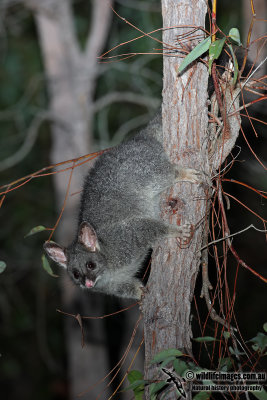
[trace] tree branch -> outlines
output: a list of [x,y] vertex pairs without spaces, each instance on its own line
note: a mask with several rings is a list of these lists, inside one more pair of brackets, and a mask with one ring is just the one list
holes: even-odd
[[97,112],[108,105],[115,102],[128,102],[137,104],[142,105],[147,107],[151,107],[155,109],[160,106],[160,102],[158,98],[137,94],[138,93],[128,92],[111,92],[106,95],[103,96],[94,102],[93,108],[94,112]]
[[108,1],[104,0],[93,0],[93,9],[91,19],[91,26],[86,43],[82,62],[87,66],[87,70],[95,69],[97,62],[97,58],[101,51],[105,42],[111,19],[112,13],[111,7],[113,3],[113,0]]
[[209,247],[210,245],[218,243],[222,241],[227,240],[232,237],[240,234],[252,228],[257,231],[259,232],[266,233],[267,231],[267,230],[262,230],[257,228],[252,224],[250,224],[250,225],[243,229],[239,231],[232,234],[230,234],[222,238],[212,241],[208,243],[199,250],[200,251],[201,251]]
[[44,120],[50,119],[54,119],[54,115],[50,112],[46,111],[42,111],[36,115],[28,131],[24,142],[20,148],[13,154],[11,156],[0,162],[0,171],[3,171],[16,165],[25,158],[32,148],[37,138],[40,126]]
[[42,17],[46,19],[48,24],[51,19],[56,19],[58,23],[58,29],[65,33],[60,36],[64,41],[63,46],[68,49],[69,58],[71,61],[76,60],[77,63],[80,58],[81,54],[75,31],[74,24],[72,16],[71,5],[70,0],[59,1],[57,0],[42,0],[42,3],[38,0],[24,0],[25,7],[31,10],[36,13],[37,17]]

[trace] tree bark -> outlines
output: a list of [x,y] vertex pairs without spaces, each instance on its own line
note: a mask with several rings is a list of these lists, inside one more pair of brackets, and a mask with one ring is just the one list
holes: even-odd
[[[190,310],[195,284],[200,262],[200,250],[202,239],[203,225],[200,225],[194,232],[191,242],[186,248],[181,249],[177,244],[177,240],[171,239],[160,242],[154,251],[150,277],[147,286],[148,292],[143,301],[145,346],[145,379],[162,379],[158,370],[149,363],[155,354],[164,349],[177,348],[188,354],[192,353],[191,339]],[[208,73],[207,68],[199,62],[180,76],[176,75],[181,59],[179,52],[170,56],[164,56],[163,61],[163,131],[166,151],[169,155],[172,162],[180,166],[194,168],[203,172],[208,165],[208,156],[203,145],[208,126],[207,101],[207,87]],[[194,227],[204,217],[206,209],[205,193],[203,185],[180,183],[174,186],[163,196],[162,215],[163,219],[179,225],[189,221]],[[206,2],[202,0],[185,0],[181,1],[167,0],[162,0],[163,30],[163,40],[165,53],[169,53],[166,45],[178,46],[177,36],[188,32],[190,28],[183,28],[165,29],[168,27],[181,26],[196,26],[205,27]],[[187,37],[186,44],[188,50],[192,49],[197,43]],[[173,392],[169,398],[176,398]],[[202,31],[197,32],[203,37]]]

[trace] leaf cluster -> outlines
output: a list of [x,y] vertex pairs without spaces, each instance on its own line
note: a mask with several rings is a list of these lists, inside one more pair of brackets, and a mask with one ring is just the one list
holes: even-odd
[[[185,383],[189,381],[195,380],[195,373],[203,372],[208,370],[198,365],[178,349],[171,348],[161,351],[154,356],[150,363],[152,365],[157,364],[160,371],[166,371],[166,369],[178,379]],[[145,380],[142,373],[136,370],[129,371],[128,378],[130,385],[124,390],[133,390],[135,398],[135,400],[139,400],[143,399],[146,386],[149,386],[150,400],[156,400],[158,395],[163,391],[168,388],[169,384],[168,380],[159,379],[154,381]],[[261,357],[267,354],[266,350],[267,346],[267,337],[266,333],[259,332],[256,336],[248,341],[253,343],[252,346],[253,350],[258,352]],[[233,370],[233,364],[230,357],[219,358],[218,372],[228,372]],[[195,394],[193,400],[207,400],[211,397],[212,393],[211,391],[202,391]],[[194,341],[201,343],[211,343],[219,340],[211,336],[195,337]],[[255,391],[251,392],[259,400],[267,400],[267,392],[263,390],[261,391]],[[229,346],[230,353],[238,359],[238,358],[245,353]],[[214,382],[208,380],[204,380],[200,382],[204,385],[214,385]],[[225,340],[230,339],[230,332],[224,332],[224,336]],[[263,326],[264,331],[267,332],[267,322]],[[179,397],[182,394],[177,392]]]

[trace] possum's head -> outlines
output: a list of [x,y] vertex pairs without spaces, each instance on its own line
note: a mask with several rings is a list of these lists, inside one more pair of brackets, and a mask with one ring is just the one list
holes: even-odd
[[64,248],[56,243],[52,242],[46,242],[44,245],[44,250],[49,257],[59,265],[66,269],[69,275],[74,282],[82,288],[94,288],[97,284],[107,267],[105,258],[101,252],[100,247],[95,230],[86,222],[84,222],[80,225],[77,240],[67,248]]

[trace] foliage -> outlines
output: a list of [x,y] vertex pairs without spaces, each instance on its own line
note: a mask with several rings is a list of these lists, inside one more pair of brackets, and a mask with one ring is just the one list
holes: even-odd
[[[150,363],[153,364],[158,364],[158,369],[160,378],[155,382],[148,381],[143,378],[143,374],[139,371],[133,370],[128,373],[128,379],[131,384],[124,390],[133,390],[136,400],[142,399],[145,386],[149,386],[150,399],[156,400],[158,394],[167,389],[177,380],[182,386],[178,390],[183,390],[187,382],[200,383],[203,385],[215,385],[215,382],[205,379],[200,380],[196,373],[207,372],[213,372],[198,365],[192,360],[190,356],[183,354],[179,349],[167,349],[161,351],[154,356]],[[219,358],[216,372],[230,372],[237,368],[237,372],[242,372],[238,365],[241,361],[240,356],[246,354],[237,348],[234,350],[229,346],[231,356],[227,357]],[[253,343],[251,346],[254,351],[258,352],[259,357],[264,357],[267,353],[264,352],[267,346],[267,334],[259,332],[256,336],[248,341]],[[207,400],[212,396],[212,391],[200,391],[192,397],[195,400]],[[219,341],[214,337],[205,336],[193,339],[199,343],[209,343]],[[266,399],[267,393],[263,389],[260,391],[251,391],[247,393],[252,393],[260,400]],[[232,337],[227,334],[230,332],[224,332],[228,335],[222,335],[226,341]],[[173,380],[169,380],[166,371],[173,376]],[[251,381],[243,382],[242,380],[242,384],[251,384]],[[266,332],[266,323],[262,326]],[[226,384],[223,380],[222,384]]]
[[4,261],[0,261],[0,273],[3,273],[6,268],[6,263]]
[[[198,59],[208,51],[209,53],[209,58],[208,62],[209,68],[209,72],[211,75],[211,67],[214,60],[218,59],[222,53],[224,48],[226,42],[228,48],[229,48],[233,58],[234,62],[234,72],[233,83],[235,84],[237,79],[238,73],[238,65],[235,54],[232,47],[230,43],[226,36],[221,39],[216,39],[218,40],[212,41],[211,35],[199,43],[194,48],[184,59],[181,63],[178,70],[180,73],[194,61]],[[237,43],[240,47],[241,46],[239,29],[235,28],[231,28],[228,34],[228,38],[232,41]]]
[[27,237],[43,231],[47,229],[44,226],[40,225],[38,226],[37,226],[31,229],[25,236],[25,238]]
[[47,258],[43,253],[42,258],[42,265],[44,269],[50,276],[55,277],[56,277],[57,279],[58,275],[54,274]]
[[[249,341],[253,342],[252,348],[256,351],[262,354],[263,354],[267,347],[267,336],[265,333],[259,332],[256,337],[253,338]],[[264,354],[267,355],[267,352]]]
[[133,390],[135,398],[135,400],[141,400],[143,399],[144,389],[146,382],[143,378],[143,374],[139,371],[135,370],[131,370],[128,374],[127,377],[129,381],[132,384],[126,389],[129,390]]

